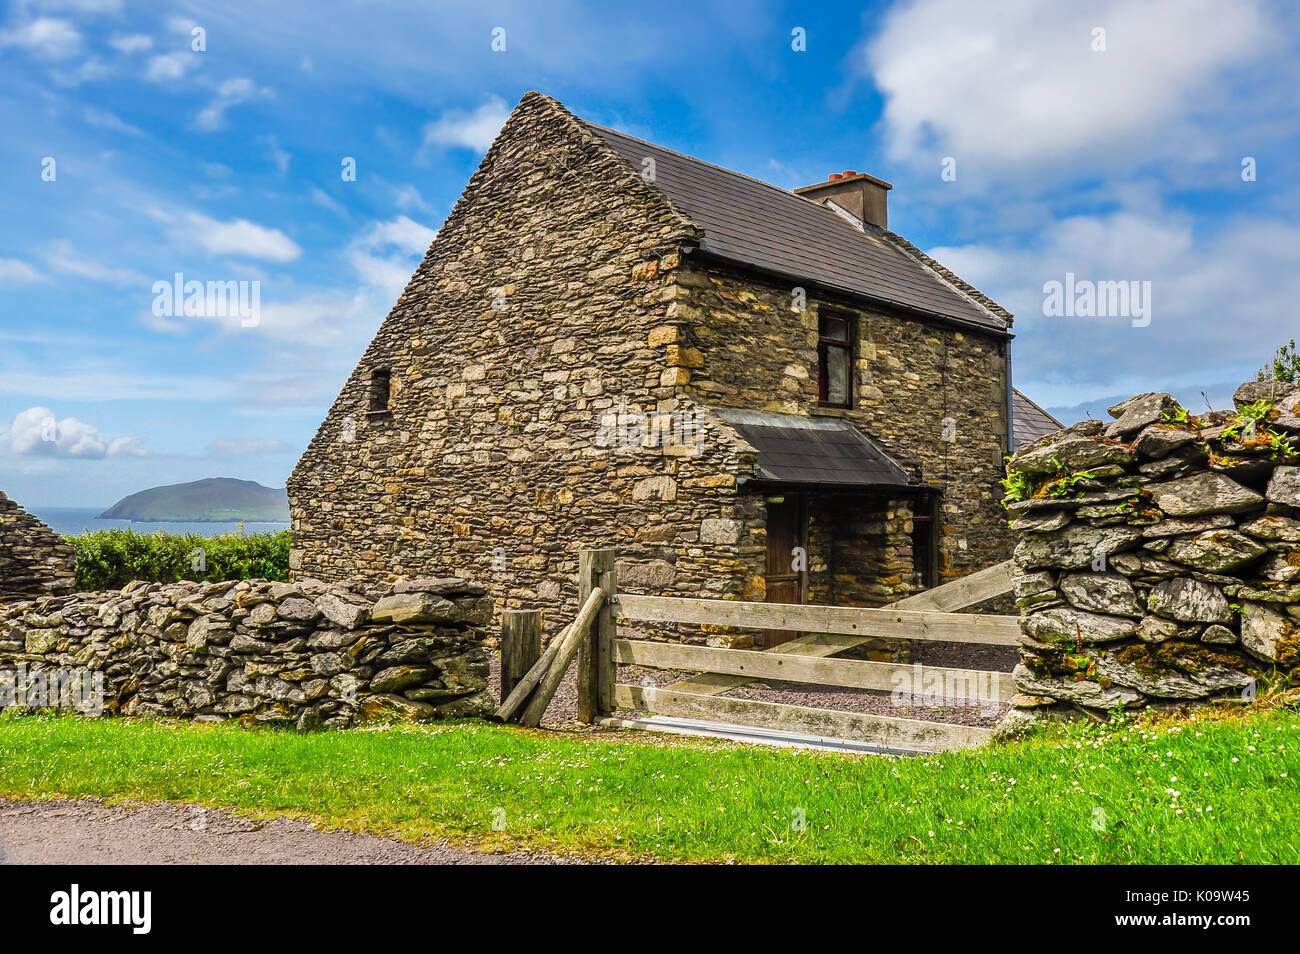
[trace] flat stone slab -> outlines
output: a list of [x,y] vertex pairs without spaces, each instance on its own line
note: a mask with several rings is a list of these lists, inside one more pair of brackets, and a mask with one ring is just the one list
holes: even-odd
[[1153,484],[1146,488],[1159,508],[1168,515],[1176,517],[1192,517],[1210,514],[1237,513],[1263,506],[1265,502],[1263,497],[1222,474],[1211,472],[1205,472],[1165,483]]

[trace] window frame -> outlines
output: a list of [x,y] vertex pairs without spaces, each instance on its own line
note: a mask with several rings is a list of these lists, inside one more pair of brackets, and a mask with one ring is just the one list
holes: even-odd
[[[857,337],[857,316],[849,312],[831,308],[819,308],[818,315],[817,375],[818,403],[819,407],[849,409],[854,406],[855,388],[855,364]],[[845,399],[843,403],[828,400],[830,382],[828,356],[831,347],[843,351],[846,355]],[[844,321],[846,332],[844,338],[829,337],[823,333],[826,319],[836,319]]]

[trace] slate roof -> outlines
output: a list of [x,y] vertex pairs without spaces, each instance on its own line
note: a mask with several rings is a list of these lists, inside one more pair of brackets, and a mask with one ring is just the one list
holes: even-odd
[[759,452],[757,479],[765,483],[786,484],[809,484],[847,489],[894,488],[914,486],[905,469],[876,444],[847,422],[836,419],[814,418],[743,410],[715,409],[718,415]]
[[1047,435],[1063,429],[1064,425],[1030,399],[1013,387],[1012,392],[1012,449],[1029,444]]
[[878,302],[1004,331],[1012,316],[892,232],[869,225],[859,228],[829,208],[772,185],[594,124],[584,123],[640,172],[645,158],[654,159],[654,183],[704,234],[700,250],[737,263],[799,278]]

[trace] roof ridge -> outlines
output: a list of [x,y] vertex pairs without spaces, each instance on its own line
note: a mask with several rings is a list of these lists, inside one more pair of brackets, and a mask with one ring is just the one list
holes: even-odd
[[[624,166],[640,177],[698,232],[700,251],[801,284],[817,283],[832,291],[858,296],[878,307],[896,308],[1009,336],[1012,314],[898,234],[849,220],[832,207],[752,176],[588,120],[574,117],[586,135],[599,139],[622,157]],[[647,175],[647,157],[662,164],[654,176]]]
[[811,207],[821,209],[830,214],[830,220],[838,222],[842,226],[854,228],[838,215],[821,204],[805,198],[795,192],[758,178],[676,150],[631,135],[619,130],[576,117],[579,122],[591,127],[653,148],[691,162],[706,166],[728,175],[747,180],[788,197],[800,200]]
[[656,197],[662,200],[681,224],[697,231],[703,231],[702,226],[682,210],[667,192],[651,181],[647,182],[637,169],[621,154],[598,135],[593,134],[590,127],[601,128],[576,115],[557,99],[537,91],[530,91],[520,100],[520,106],[531,98],[539,100],[549,109],[558,114],[561,118],[583,142],[596,148],[602,153],[615,159],[628,169],[631,176],[653,192]]
[[1004,323],[1008,327],[1012,327],[1014,315],[990,297],[973,286],[902,236],[885,227],[871,226],[877,230],[901,252],[910,256],[932,272],[942,281],[977,307]]

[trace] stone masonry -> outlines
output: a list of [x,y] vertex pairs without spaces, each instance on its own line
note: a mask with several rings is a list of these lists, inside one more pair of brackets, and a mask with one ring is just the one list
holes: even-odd
[[1098,711],[1200,700],[1253,693],[1261,676],[1293,687],[1300,684],[1300,389],[1275,382],[1250,382],[1236,392],[1236,411],[1191,415],[1167,394],[1142,394],[1110,408],[1113,422],[1086,421],[1020,450],[1008,465],[1016,486],[1008,506],[1017,535],[1015,593],[1022,614],[1021,663],[1014,674],[1020,694],[1012,702],[1023,711],[1079,706]]
[[[688,379],[693,393],[714,406],[837,417],[847,420],[884,447],[919,480],[944,489],[940,534],[941,578],[950,579],[1006,559],[1010,542],[1000,508],[998,484],[1007,450],[1007,387],[1005,342],[996,337],[925,322],[839,300],[811,298],[801,313],[791,309],[792,289],[716,266],[708,270],[690,265],[677,272],[672,326],[691,352],[710,356]],[[857,403],[847,410],[817,407],[817,333],[820,308],[830,306],[857,319],[858,338],[855,368]]]
[[69,593],[75,589],[76,559],[72,546],[0,491],[0,602]]
[[[1005,559],[1011,543],[996,490],[1007,440],[1005,336],[950,327],[809,292],[805,310],[795,311],[789,286],[691,258],[700,231],[618,154],[552,99],[530,92],[517,107],[344,387],[288,482],[294,543],[290,566],[295,578],[382,582],[451,572],[483,583],[500,607],[544,607],[546,631],[553,634],[576,611],[577,552],[609,546],[619,553],[620,585],[632,592],[759,600],[765,599],[766,499],[743,485],[756,471],[757,451],[714,413],[727,407],[816,414],[817,310],[828,303],[853,312],[861,328],[856,364],[858,405],[840,413],[908,466],[916,481],[940,490],[940,573],[947,578]],[[864,540],[883,540],[888,546],[854,570],[855,547],[813,556],[809,599],[870,604],[898,599],[916,587],[910,543],[912,500],[894,500],[859,516]],[[615,440],[627,421],[687,424],[691,440]],[[714,641],[736,644],[732,634],[714,634]]]
[[361,720],[485,716],[495,708],[487,688],[488,664],[484,639],[493,608],[482,587],[452,577],[365,588],[303,580],[295,584],[264,581],[158,584],[137,580],[121,590],[50,597],[0,607],[0,705],[58,705],[54,684],[72,674],[100,675],[103,711],[114,714],[214,721],[233,718],[248,724],[286,723],[305,729],[317,727],[343,728]]

